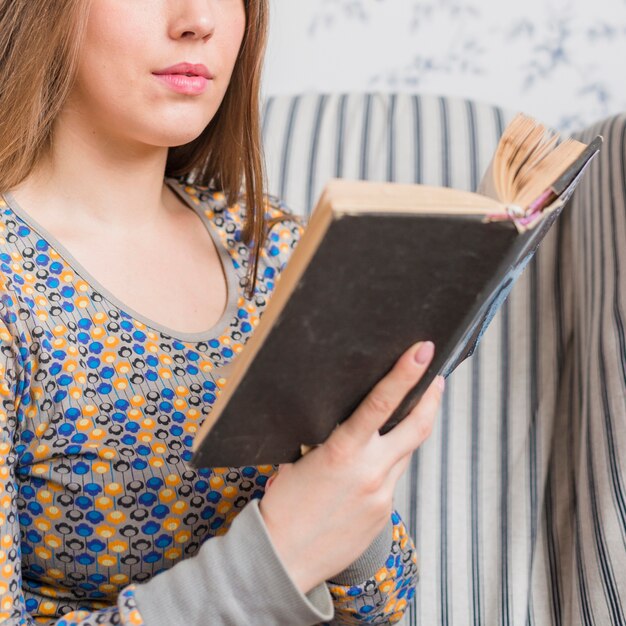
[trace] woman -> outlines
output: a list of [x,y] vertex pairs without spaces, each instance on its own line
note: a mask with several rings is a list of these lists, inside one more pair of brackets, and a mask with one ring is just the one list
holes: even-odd
[[[264,200],[257,103],[267,14],[266,0],[32,0],[0,0],[0,184],[1,368],[2,382],[0,623],[113,624],[289,624],[395,622],[402,616],[417,576],[413,545],[392,505],[392,492],[413,451],[429,435],[443,386],[440,378],[401,425],[382,437],[378,431],[404,393],[417,382],[432,358],[433,346],[427,342],[410,348],[356,411],[323,445],[275,474],[275,466],[192,470],[187,465],[194,432],[210,409],[222,370],[244,346],[298,237],[299,227],[280,206]],[[282,243],[270,252],[266,231]]]

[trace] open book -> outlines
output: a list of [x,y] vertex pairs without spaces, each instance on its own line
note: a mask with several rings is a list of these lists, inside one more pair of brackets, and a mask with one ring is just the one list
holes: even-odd
[[304,234],[276,286],[274,294],[256,330],[233,365],[226,384],[194,439],[193,467],[236,466],[293,462],[312,446],[322,443],[339,423],[345,420],[410,345],[420,340],[434,340],[436,355],[421,381],[408,393],[380,432],[385,433],[409,413],[438,372],[446,375],[472,353],[484,330],[566,202],[603,140],[600,136],[587,146],[571,139],[557,144],[557,136],[521,114],[507,127],[477,193],[428,186],[334,180],[327,184]]

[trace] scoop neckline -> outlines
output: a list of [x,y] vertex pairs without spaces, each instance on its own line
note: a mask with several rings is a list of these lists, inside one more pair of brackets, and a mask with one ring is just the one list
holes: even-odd
[[145,325],[148,329],[156,331],[174,340],[197,343],[206,342],[222,334],[223,330],[236,313],[238,300],[238,282],[232,257],[220,242],[218,233],[214,231],[215,226],[206,218],[181,187],[181,183],[175,178],[165,177],[164,182],[187,206],[197,214],[209,235],[216,249],[227,285],[227,300],[225,308],[218,320],[208,329],[196,332],[185,332],[170,328],[151,319],[126,304],[100,283],[55,236],[28,214],[19,204],[10,191],[1,194],[5,202],[14,214],[50,244],[71,269],[124,315]]

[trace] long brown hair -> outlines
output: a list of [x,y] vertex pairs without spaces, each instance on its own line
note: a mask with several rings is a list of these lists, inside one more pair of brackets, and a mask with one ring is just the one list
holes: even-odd
[[[31,172],[43,154],[51,146],[54,121],[68,98],[74,81],[90,3],[85,0],[0,0],[0,192],[6,191],[22,182]],[[260,251],[265,233],[265,177],[260,128],[260,88],[263,60],[267,37],[268,0],[245,0],[246,28],[240,52],[223,102],[212,120],[197,139],[183,146],[169,148],[165,175],[191,179],[197,184],[214,186],[223,191],[229,204],[235,204],[243,196],[248,207],[242,235],[244,242],[252,247],[247,286],[248,298],[253,293]]]

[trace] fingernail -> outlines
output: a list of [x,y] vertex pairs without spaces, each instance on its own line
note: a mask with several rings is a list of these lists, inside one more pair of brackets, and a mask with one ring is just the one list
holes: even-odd
[[430,341],[426,341],[420,343],[414,355],[414,358],[417,363],[422,365],[425,364],[431,360],[434,353],[434,344]]
[[445,389],[446,384],[445,379],[443,376],[437,376],[436,379],[437,384],[439,389],[443,392]]

